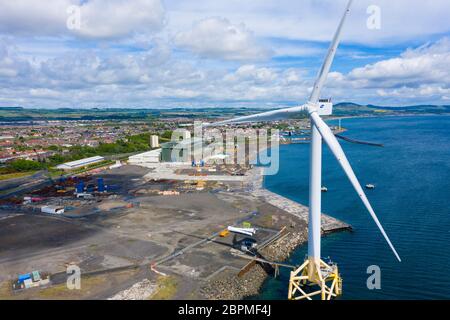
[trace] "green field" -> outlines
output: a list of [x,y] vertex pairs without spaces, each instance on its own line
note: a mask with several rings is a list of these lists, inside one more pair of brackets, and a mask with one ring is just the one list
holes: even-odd
[[[199,109],[180,108],[164,109],[104,108],[83,109],[69,108],[47,109],[36,109],[17,107],[0,107],[0,122],[60,120],[109,120],[113,122],[127,120],[132,121],[143,120],[148,121],[173,117],[179,117],[189,119],[195,119],[199,117],[206,118],[228,117],[245,115],[268,110],[263,108],[223,108],[219,107]],[[367,105],[363,105],[347,102],[335,104],[334,116],[376,115],[379,113],[386,114],[417,114],[421,113],[436,114],[450,113],[450,106],[426,105],[422,105],[398,107]]]

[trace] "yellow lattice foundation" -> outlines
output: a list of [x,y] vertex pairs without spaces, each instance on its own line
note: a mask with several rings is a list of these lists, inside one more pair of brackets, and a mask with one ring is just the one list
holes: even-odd
[[289,286],[288,300],[300,300],[305,299],[310,300],[314,297],[320,296],[321,300],[330,300],[342,294],[342,280],[340,276],[336,265],[327,265],[323,260],[318,261],[310,258],[296,270],[291,272]]

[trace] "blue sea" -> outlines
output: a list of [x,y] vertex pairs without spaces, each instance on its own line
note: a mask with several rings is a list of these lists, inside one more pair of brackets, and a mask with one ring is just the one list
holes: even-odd
[[[340,141],[362,185],[371,183],[376,185],[376,190],[366,192],[369,199],[403,261],[399,263],[395,258],[341,169],[327,147],[324,147],[323,168],[323,184],[329,191],[323,194],[322,211],[351,224],[355,231],[330,235],[322,239],[322,257],[329,257],[338,264],[343,280],[343,299],[450,299],[450,116],[410,116],[402,117],[356,118],[342,120],[342,126],[349,129],[344,135],[355,139],[385,144],[383,148],[353,144],[344,141]],[[265,177],[265,187],[272,191],[304,204],[308,204],[309,144],[283,145],[280,151],[280,170],[277,175]],[[289,275],[285,268],[277,279],[268,278],[258,299],[286,299]],[[372,265],[381,267],[381,290],[371,290],[367,289],[367,268]],[[287,262],[300,265],[308,251],[305,245],[295,251]]]

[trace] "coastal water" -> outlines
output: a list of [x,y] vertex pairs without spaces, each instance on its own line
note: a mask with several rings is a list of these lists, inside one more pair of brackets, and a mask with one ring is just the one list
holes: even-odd
[[[355,232],[336,233],[322,239],[322,257],[330,257],[338,264],[343,278],[343,299],[450,299],[450,116],[423,116],[419,117],[389,117],[344,119],[341,124],[349,130],[344,134],[351,138],[385,144],[384,148],[353,144],[343,141],[341,143],[362,185],[370,183],[377,185],[375,190],[367,191],[368,197],[403,261],[399,263],[393,255],[350,184],[327,147],[324,148],[323,167],[323,185],[328,186],[329,192],[323,194],[322,211],[351,224]],[[309,145],[282,145],[280,152],[280,170],[277,175],[265,177],[265,188],[301,203],[308,204]],[[258,298],[263,299],[286,299],[289,275],[285,268],[278,279],[268,278]],[[368,290],[366,283],[368,277],[367,268],[372,265],[381,267],[381,290]],[[305,259],[306,246],[297,249],[287,262],[298,265]]]

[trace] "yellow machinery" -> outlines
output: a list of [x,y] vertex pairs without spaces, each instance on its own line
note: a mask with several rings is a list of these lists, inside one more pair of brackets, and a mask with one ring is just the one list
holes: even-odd
[[223,231],[219,233],[219,236],[223,238],[227,237],[230,233],[230,231],[226,229],[224,230]]
[[206,185],[206,181],[202,180],[199,180],[197,183],[196,190],[200,191],[204,190],[204,189]]

